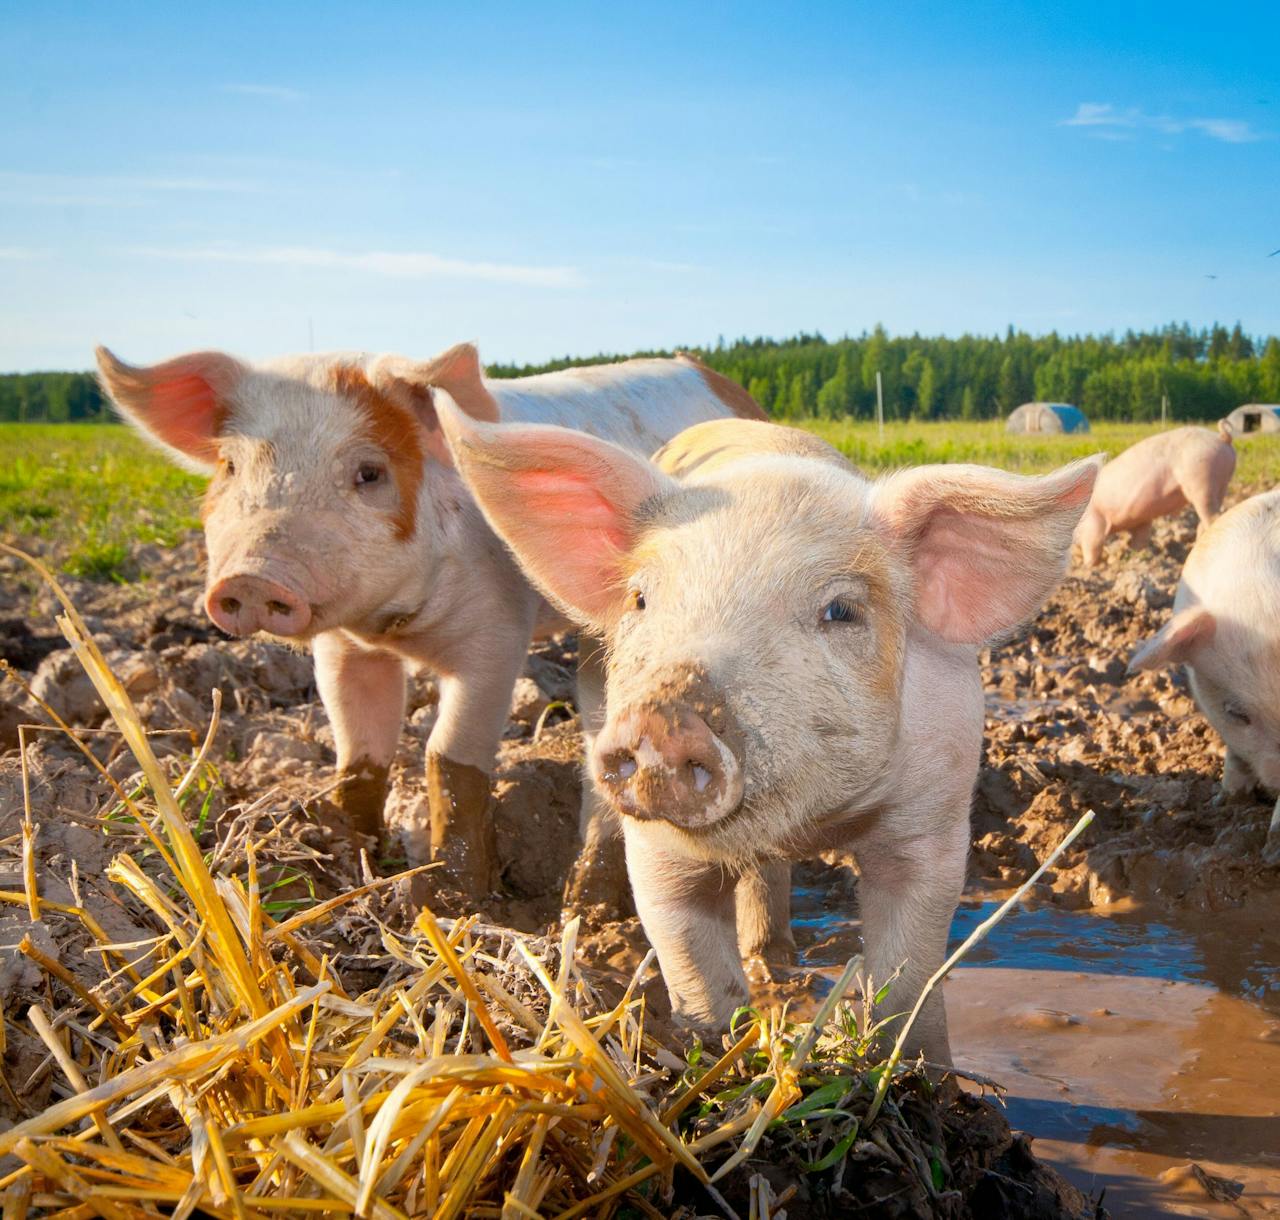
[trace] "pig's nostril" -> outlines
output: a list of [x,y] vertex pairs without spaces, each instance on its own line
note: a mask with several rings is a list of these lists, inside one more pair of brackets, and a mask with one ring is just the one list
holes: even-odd
[[237,599],[233,597],[223,597],[220,602],[221,607],[224,612],[231,615],[237,614],[241,607],[241,602]]
[[284,616],[289,614],[291,609],[287,604],[277,600],[269,600],[266,604],[268,611],[273,614]]
[[712,772],[698,763],[691,763],[690,766],[693,778],[695,791],[699,793],[703,792],[711,782],[712,778]]

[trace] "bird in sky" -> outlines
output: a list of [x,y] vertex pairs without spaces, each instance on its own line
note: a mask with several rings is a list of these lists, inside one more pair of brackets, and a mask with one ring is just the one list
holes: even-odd
[[1267,257],[1274,257],[1280,254],[1280,249],[1276,249],[1270,253]]
[[1215,274],[1206,274],[1204,278],[1207,278],[1213,280],[1215,280],[1219,277]]

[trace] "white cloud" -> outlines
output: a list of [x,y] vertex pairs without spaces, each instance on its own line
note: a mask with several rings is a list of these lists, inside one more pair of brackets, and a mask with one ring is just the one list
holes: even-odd
[[1182,119],[1166,115],[1149,115],[1137,108],[1119,109],[1109,103],[1081,102],[1074,116],[1061,121],[1059,125],[1088,128],[1095,137],[1111,139],[1128,139],[1141,130],[1152,130],[1168,135],[1179,135],[1188,131],[1196,131],[1218,141],[1237,144],[1254,142],[1263,138],[1263,134],[1254,130],[1246,120],[1197,117]]
[[1201,131],[1212,138],[1230,143],[1243,143],[1256,141],[1262,137],[1254,132],[1246,121],[1229,119],[1193,119],[1188,122],[1188,126]]
[[146,203],[151,194],[180,192],[199,193],[259,193],[263,188],[249,181],[199,177],[166,177],[138,175],[71,175],[0,171],[0,201],[24,204],[93,206],[136,206]]
[[0,246],[0,260],[17,261],[26,261],[39,259],[45,257],[44,251],[22,247],[8,247]]
[[143,247],[130,250],[131,254],[172,261],[213,262],[350,270],[397,278],[416,279],[448,278],[547,287],[574,287],[584,282],[577,269],[566,267],[543,267],[452,259],[425,252],[392,252],[376,251],[355,253],[311,247],[261,247],[207,246],[203,247]]
[[230,83],[220,86],[223,92],[248,96],[267,98],[279,101],[294,103],[304,100],[307,96],[304,92],[290,87],[270,84]]

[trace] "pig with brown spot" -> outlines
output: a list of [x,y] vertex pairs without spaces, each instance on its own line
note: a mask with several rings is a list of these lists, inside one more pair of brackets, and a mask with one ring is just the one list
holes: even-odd
[[[694,358],[639,360],[510,380],[486,379],[474,346],[464,343],[430,360],[354,353],[296,356],[253,365],[221,352],[197,352],[151,366],[129,366],[103,347],[97,353],[102,384],[125,417],[186,467],[211,475],[203,513],[209,559],[206,610],[217,625],[232,636],[264,632],[313,649],[319,690],[333,725],[341,780],[337,799],[348,826],[369,836],[379,833],[388,775],[404,717],[406,664],[424,664],[440,677],[440,712],[427,745],[429,848],[473,892],[485,891],[496,879],[488,777],[531,637],[567,625],[531,587],[487,523],[454,468],[437,416],[443,402],[476,421],[533,421],[582,429],[647,453],[692,423],[742,414],[764,416],[737,386],[734,393]],[[590,729],[599,686],[589,645],[579,688],[584,720]],[[583,808],[589,816],[600,804],[588,794]]]
[[[1222,788],[1227,795],[1250,794],[1257,787],[1280,794],[1280,490],[1249,498],[1222,515],[1196,542],[1184,565],[1170,621],[1134,653],[1129,672],[1185,664],[1193,697],[1202,713],[1226,743]],[[1277,799],[1263,849],[1264,860],[1280,864],[1280,803]]]
[[1085,567],[1097,566],[1106,537],[1122,532],[1129,533],[1131,547],[1142,548],[1148,544],[1155,519],[1180,511],[1189,504],[1196,510],[1202,528],[1212,523],[1219,514],[1236,462],[1232,430],[1221,420],[1216,431],[1196,426],[1181,427],[1146,438],[1134,444],[1104,466],[1098,477],[1091,501],[1074,535]]
[[[983,698],[976,651],[1031,616],[1059,579],[1097,470],[1091,460],[1036,479],[970,466],[923,467],[868,482],[829,446],[793,430],[761,423],[716,421],[683,433],[653,462],[601,440],[555,428],[486,424],[446,408],[441,417],[459,468],[487,517],[551,600],[606,643],[606,720],[591,749],[591,771],[620,814],[635,903],[658,958],[677,1018],[695,1027],[721,1028],[748,995],[740,953],[742,888],[757,919],[780,910],[760,893],[778,864],[837,847],[855,851],[869,975],[879,985],[901,968],[886,1004],[891,1013],[908,1010],[941,960],[965,874],[971,801],[982,740]],[[935,994],[914,1029],[910,1048],[941,1064],[950,1061],[942,996]]]

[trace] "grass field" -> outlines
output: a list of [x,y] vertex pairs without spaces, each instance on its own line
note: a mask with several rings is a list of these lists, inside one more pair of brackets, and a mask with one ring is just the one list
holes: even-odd
[[199,500],[204,480],[181,470],[124,426],[89,424],[1,424],[0,429],[0,536],[7,538],[46,538],[62,568],[73,575],[120,581],[134,575],[129,563],[131,545],[138,542],[170,545],[199,523]]
[[[63,569],[73,575],[122,581],[137,575],[128,563],[133,543],[169,545],[198,524],[198,503],[204,480],[182,471],[125,427],[88,424],[0,424],[0,536],[45,538]],[[1136,441],[1159,430],[1158,424],[1099,424],[1091,434],[1053,437],[1007,435],[1002,420],[971,422],[889,423],[881,446],[875,423],[860,421],[809,421],[806,426],[838,447],[863,469],[874,470],[935,462],[975,462],[1032,474],[1102,450],[1113,456]],[[1253,487],[1280,483],[1280,435],[1240,441],[1236,482]]]

